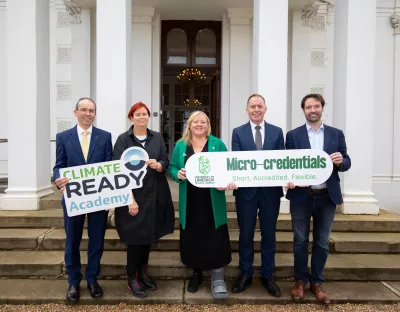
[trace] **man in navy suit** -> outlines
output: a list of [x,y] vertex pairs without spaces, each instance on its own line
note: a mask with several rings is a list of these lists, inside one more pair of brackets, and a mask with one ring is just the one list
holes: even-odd
[[[261,232],[261,280],[262,284],[272,296],[279,297],[281,293],[279,288],[274,281],[272,277],[275,266],[276,236],[275,237],[277,219],[279,214],[280,202],[283,195],[282,187],[244,187],[234,191],[238,222],[240,230],[239,243],[239,262],[241,273],[233,285],[232,290],[235,293],[243,292],[252,282],[254,254],[254,232],[258,213]],[[280,150],[284,150],[284,141],[282,129],[264,121],[264,116],[267,110],[264,98],[258,94],[253,94],[248,98],[246,110],[251,120],[247,123],[234,129],[232,135],[232,151]]]
[[[60,177],[59,169],[69,167],[104,162],[112,160],[112,142],[110,133],[97,128],[92,125],[96,115],[96,104],[91,98],[80,98],[77,103],[73,114],[77,117],[78,124],[73,128],[57,134],[56,139],[56,163],[52,173],[57,187],[62,191],[68,182],[68,178],[64,178]],[[85,215],[80,215],[72,217],[68,217],[63,197],[62,202],[64,217],[64,226],[66,234],[65,253],[65,263],[68,276],[69,288],[67,294],[67,298],[68,302],[73,303],[78,302],[80,295],[80,283],[82,278],[80,256],[80,245],[85,219]],[[100,286],[97,282],[97,277],[100,271],[100,262],[103,251],[104,238],[107,222],[107,211],[104,210],[88,214],[88,234],[89,238],[88,247],[88,261],[85,275],[90,293],[93,298],[102,298],[103,292]]]
[[[313,186],[296,186],[292,183],[287,184],[289,188],[286,196],[290,203],[290,209],[292,220],[292,227],[294,235],[294,263],[296,283],[292,290],[291,295],[294,300],[303,300],[305,285],[310,281],[310,288],[318,300],[326,304],[330,303],[329,297],[320,285],[324,282],[323,273],[326,261],[329,253],[328,242],[336,211],[336,206],[343,203],[338,172],[344,172],[350,169],[351,163],[350,157],[348,156],[344,134],[341,130],[325,125],[321,119],[325,103],[322,96],[318,94],[309,94],[303,98],[301,104],[306,120],[306,124],[288,132],[286,138],[286,149],[318,149],[323,150],[329,155],[334,165],[332,173],[328,180],[324,184]],[[311,262],[311,274],[308,273],[308,251],[311,216],[313,220],[313,244]]]

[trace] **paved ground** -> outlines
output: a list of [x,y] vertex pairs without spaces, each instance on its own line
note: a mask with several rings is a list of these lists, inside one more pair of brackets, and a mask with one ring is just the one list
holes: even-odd
[[154,312],[191,311],[200,312],[210,312],[225,311],[234,312],[238,311],[255,312],[263,311],[280,312],[303,311],[301,312],[326,311],[338,312],[357,311],[364,312],[368,311],[372,312],[379,311],[384,311],[391,312],[400,311],[400,304],[390,305],[356,305],[352,304],[340,305],[332,305],[327,308],[326,307],[314,304],[304,305],[203,305],[199,306],[189,305],[149,305],[129,306],[125,304],[110,306],[78,306],[72,307],[64,305],[48,304],[49,305],[27,306],[22,306],[0,305],[0,311],[7,312],[25,311],[28,312],[60,312],[69,311],[73,312],[94,311],[98,312],[107,311],[129,312],[127,311]]
[[[230,293],[227,300],[216,300],[212,298],[210,290],[210,281],[206,279],[196,294],[186,292],[187,280],[157,280],[158,288],[155,292],[150,292],[147,298],[141,299],[134,297],[127,289],[126,280],[101,280],[100,283],[104,291],[104,297],[96,300],[91,298],[84,281],[81,285],[81,294],[80,305],[118,305],[122,303],[132,305],[146,305],[150,310],[158,305],[165,305],[172,306],[186,304],[180,307],[190,307],[190,305],[201,305],[202,308],[216,303],[220,307],[235,305],[278,305],[291,306],[293,302],[290,296],[290,292],[294,282],[278,282],[282,292],[282,297],[277,298],[270,296],[261,285],[259,280],[255,280],[251,286],[244,293],[236,294]],[[67,281],[63,280],[21,279],[0,279],[0,304],[26,305],[31,304],[35,305],[46,304],[66,304]],[[326,282],[324,287],[330,297],[333,304],[371,304],[375,306],[390,304],[394,312],[393,307],[400,308],[394,304],[400,304],[400,282]],[[307,288],[302,304],[308,304],[317,305],[314,295]],[[232,282],[228,280],[228,286],[231,290]],[[203,309],[193,311],[207,311]],[[0,311],[4,311],[1,306]]]

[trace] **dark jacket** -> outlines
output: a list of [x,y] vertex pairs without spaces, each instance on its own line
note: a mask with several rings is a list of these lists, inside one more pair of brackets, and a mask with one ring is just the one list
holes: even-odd
[[135,216],[129,215],[127,206],[121,207],[115,209],[115,220],[116,228],[121,239],[128,245],[145,245],[153,243],[162,237],[173,232],[174,228],[174,210],[170,190],[165,173],[168,169],[169,164],[166,147],[161,134],[148,129],[146,142],[144,147],[142,145],[133,134],[133,125],[129,130],[119,136],[114,146],[113,159],[115,160],[120,159],[123,152],[128,148],[134,146],[144,148],[149,156],[149,159],[155,159],[162,164],[164,172],[160,173],[153,169],[147,166],[147,172],[144,178],[142,187],[132,191],[139,208],[139,213]]
[[[232,130],[232,151],[257,151],[250,122],[247,123]],[[285,150],[284,141],[282,129],[264,121],[264,141],[262,150]],[[257,187],[243,187],[233,192],[233,195],[237,197],[239,196],[245,200],[251,200],[256,195]],[[283,197],[283,191],[282,187],[261,187],[262,192],[266,198],[278,198]]]
[[[324,145],[323,150],[329,155],[336,152],[340,152],[343,157],[343,161],[340,167],[333,165],[333,171],[326,183],[327,190],[332,201],[337,205],[342,204],[343,200],[340,185],[340,181],[338,172],[343,172],[349,170],[351,166],[351,160],[348,154],[344,135],[342,131],[324,124]],[[286,149],[311,149],[306,125],[301,126],[288,132],[286,138]],[[291,201],[294,201],[298,203],[304,202],[307,198],[309,193],[309,189],[305,187],[295,187],[297,188],[287,190],[286,198]]]
[[[178,180],[178,173],[180,169],[186,167],[184,162],[187,149],[187,142],[180,139],[176,144],[173,151],[169,173],[174,180],[179,183],[179,217],[183,230],[186,226],[186,215],[187,193],[187,180]],[[225,191],[219,191],[212,187],[210,191],[211,195],[212,206],[215,224],[216,228],[227,223],[227,215]],[[211,135],[208,138],[208,152],[221,152],[227,151],[225,144],[218,138]]]
[[[56,135],[56,163],[53,169],[53,176],[54,180],[60,178],[59,170],[64,168],[84,165],[110,161],[112,160],[112,144],[111,133],[102,130],[93,126],[87,160],[85,162],[77,131],[77,125],[72,128],[64,131]],[[62,197],[61,203],[65,208],[64,194]]]

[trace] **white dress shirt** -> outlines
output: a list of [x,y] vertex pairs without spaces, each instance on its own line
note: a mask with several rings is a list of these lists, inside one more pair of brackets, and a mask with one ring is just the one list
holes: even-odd
[[[265,129],[265,125],[264,120],[259,126],[261,127],[260,129],[262,142],[262,146],[264,145]],[[256,130],[255,128],[257,125],[250,120],[251,130],[252,128],[253,139],[255,143]]]
[[[306,122],[307,133],[308,131],[308,136],[311,148],[312,149],[314,149],[323,150],[324,144],[324,124],[322,123],[319,129],[316,131],[307,123]],[[312,186],[312,188],[319,189],[326,188],[326,183],[323,183],[319,185]]]
[[[78,125],[77,126],[77,132],[79,139],[80,143],[81,143],[83,135],[83,133],[85,130]],[[88,138],[88,145],[90,148],[90,144],[91,136],[93,127],[92,125],[85,131],[88,131],[87,140]]]

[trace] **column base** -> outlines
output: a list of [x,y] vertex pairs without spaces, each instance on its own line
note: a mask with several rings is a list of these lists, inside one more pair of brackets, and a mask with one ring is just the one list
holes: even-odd
[[378,201],[374,198],[374,193],[370,192],[347,192],[343,194],[344,196],[344,203],[341,205],[339,205],[339,211],[343,214],[358,214],[379,215],[379,208]]
[[50,185],[37,189],[14,189],[10,188],[5,190],[5,195],[0,198],[0,210],[39,210],[40,202],[40,198],[47,195],[54,193],[53,188],[51,184]]

